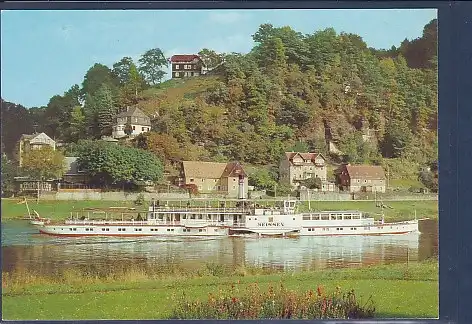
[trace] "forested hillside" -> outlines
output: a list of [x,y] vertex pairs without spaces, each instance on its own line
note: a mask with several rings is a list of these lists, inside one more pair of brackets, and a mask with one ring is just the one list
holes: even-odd
[[[275,27],[269,24],[262,25],[254,34],[255,47],[246,55],[233,53],[217,54],[207,49],[200,54],[212,65],[225,61],[213,75],[161,82],[167,62],[159,48],[146,52],[137,63],[126,57],[110,67],[97,63],[87,71],[81,86],[75,84],[66,93],[52,97],[46,107],[29,109],[2,101],[2,146],[8,154],[22,133],[32,133],[34,124],[38,130],[66,143],[75,143],[82,139],[96,139],[111,133],[112,116],[121,108],[134,104],[153,117],[152,132],[137,138],[133,145],[150,150],[166,162],[172,159],[233,160],[259,165],[277,164],[283,151],[292,149],[328,152],[326,142],[331,140],[344,155],[330,157],[336,162],[381,163],[386,158],[398,158],[420,165],[437,160],[437,21],[433,20],[425,26],[422,38],[405,41],[389,50],[370,49],[359,36],[328,29],[305,35],[287,27]],[[372,135],[366,140],[363,136],[368,128]]]

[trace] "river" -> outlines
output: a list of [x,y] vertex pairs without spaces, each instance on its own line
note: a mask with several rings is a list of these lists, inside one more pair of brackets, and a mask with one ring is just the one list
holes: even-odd
[[63,238],[44,235],[26,221],[19,220],[3,221],[1,225],[2,257],[2,271],[26,270],[45,275],[57,273],[69,268],[78,268],[101,272],[118,267],[122,268],[139,266],[146,268],[172,266],[177,266],[182,269],[204,267],[208,264],[219,264],[228,268],[245,265],[275,268],[287,270],[320,269],[342,267],[354,267],[365,265],[424,260],[438,255],[438,222],[434,220],[425,220],[420,222],[420,234],[379,236],[310,237],[286,238],[253,238],[233,237],[211,238],[116,238],[97,237]]

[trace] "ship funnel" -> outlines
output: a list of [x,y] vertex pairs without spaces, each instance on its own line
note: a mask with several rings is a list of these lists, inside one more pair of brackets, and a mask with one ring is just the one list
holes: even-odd
[[239,174],[239,188],[238,197],[239,199],[243,199],[247,198],[245,196],[244,184],[245,182],[244,175]]

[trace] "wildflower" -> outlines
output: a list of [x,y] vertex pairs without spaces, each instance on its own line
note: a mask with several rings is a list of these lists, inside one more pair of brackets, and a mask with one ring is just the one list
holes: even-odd
[[317,288],[317,292],[318,296],[322,296],[324,292],[324,290],[323,286],[318,286]]

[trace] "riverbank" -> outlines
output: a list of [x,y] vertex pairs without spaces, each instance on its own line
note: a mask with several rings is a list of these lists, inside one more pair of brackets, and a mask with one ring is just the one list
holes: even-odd
[[[59,220],[69,218],[71,212],[81,212],[87,208],[103,208],[118,207],[135,208],[134,212],[145,212],[147,205],[137,206],[132,202],[126,201],[41,201],[37,202],[32,200],[28,202],[30,209],[35,209],[42,217],[46,217],[55,220]],[[416,210],[417,218],[423,218],[438,219],[438,201],[388,201],[383,204],[387,206],[384,210],[386,221],[397,221],[413,219]],[[372,201],[311,201],[310,203],[304,201],[300,203],[300,211],[307,211],[309,207],[313,210],[357,210],[375,215],[381,212],[380,208]],[[2,219],[16,219],[24,217],[27,213],[25,204],[18,204],[19,199],[2,199]],[[194,204],[198,203],[202,204],[202,201],[195,201]],[[169,201],[169,204],[176,204],[176,202]],[[259,203],[269,203],[264,200]]]
[[344,291],[354,289],[357,297],[366,302],[370,296],[376,305],[376,318],[436,318],[438,314],[438,260],[434,260],[404,264],[381,265],[351,269],[335,269],[312,271],[266,273],[268,270],[245,268],[239,268],[228,272],[215,270],[214,266],[208,266],[199,272],[186,273],[147,273],[138,269],[117,273],[110,272],[108,276],[71,272],[49,278],[36,276],[30,273],[3,274],[2,288],[2,308],[3,318],[8,320],[101,319],[161,319],[170,317],[174,301],[185,293],[188,298],[194,300],[206,300],[209,293],[214,293],[235,283],[242,289],[256,283],[263,289],[281,282],[288,289],[303,292],[309,289],[316,289],[320,284],[330,291],[339,287]]

